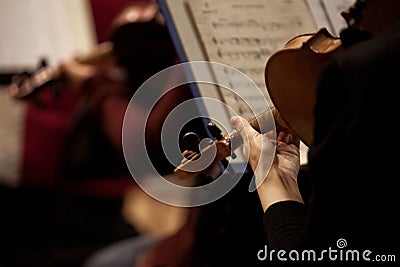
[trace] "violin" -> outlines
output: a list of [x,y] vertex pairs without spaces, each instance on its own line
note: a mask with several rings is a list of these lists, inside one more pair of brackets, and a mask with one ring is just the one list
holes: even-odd
[[[63,76],[59,74],[57,68],[49,66],[42,64],[34,73],[30,74],[24,74],[14,75],[12,83],[9,85],[8,90],[10,96],[17,99],[26,99],[31,97],[42,89],[55,83],[62,80]],[[106,61],[112,58],[113,52],[113,47],[112,43],[107,41],[96,46],[91,52],[78,58],[75,60],[79,63],[91,65],[97,65]]]
[[[288,127],[308,148],[313,141],[314,117],[314,109],[316,102],[316,92],[318,80],[321,72],[330,58],[341,49],[352,44],[344,44],[341,38],[332,36],[326,28],[321,28],[315,33],[310,33],[299,35],[291,39],[285,44],[284,48],[273,53],[267,61],[265,68],[265,80],[268,93],[274,105],[272,109],[251,120],[250,124],[258,131],[260,123],[263,126],[263,118],[269,113],[269,117],[273,117],[276,127]],[[390,29],[398,20],[398,12],[391,7],[398,5],[398,0],[374,1],[358,0],[341,13],[348,26],[341,34],[351,34],[355,43]],[[183,159],[180,165],[175,168],[175,173],[182,179],[187,179],[197,175],[202,172],[188,172],[186,166],[194,163],[204,155],[209,162],[209,157],[214,156],[211,147],[215,144],[216,154],[213,163],[234,155],[232,153],[238,146],[232,146],[232,140],[237,137],[234,131],[219,138],[212,144],[198,152],[191,154],[189,158]],[[367,19],[374,17],[374,20]]]
[[[267,90],[275,107],[248,121],[254,129],[260,131],[260,125],[276,125],[277,128],[282,127],[286,127],[293,131],[304,144],[309,146],[313,139],[313,111],[316,100],[315,94],[319,75],[331,55],[341,49],[341,43],[340,39],[331,35],[326,28],[322,28],[315,33],[303,34],[288,41],[283,49],[279,50],[270,56],[266,64],[265,71],[265,78]],[[174,171],[176,175],[182,179],[187,179],[199,175],[201,171],[194,172],[188,171],[187,165],[195,164],[197,160],[208,160],[207,162],[218,162],[232,155],[232,153],[238,146],[232,146],[232,144],[241,142],[233,142],[233,140],[238,138],[237,133],[234,131],[217,139],[214,143],[207,146],[198,152],[192,153],[190,157],[183,159],[180,165],[176,167]],[[269,124],[269,118],[274,119],[275,124]],[[213,152],[216,147],[216,154]]]

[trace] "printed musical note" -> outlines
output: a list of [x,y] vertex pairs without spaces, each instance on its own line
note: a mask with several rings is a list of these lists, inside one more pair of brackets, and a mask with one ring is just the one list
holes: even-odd
[[[251,81],[258,86],[272,106],[265,85],[264,77],[265,65],[269,57],[277,50],[283,48],[287,41],[300,34],[313,32],[317,29],[306,2],[302,0],[223,0],[219,1],[205,0],[187,0],[187,4],[200,36],[203,47],[209,60],[226,64],[237,69],[249,77]],[[218,74],[217,79],[228,80],[235,93],[225,89],[220,89],[225,102],[237,112],[246,118],[255,117],[249,108],[249,103],[256,113],[265,111],[265,101],[255,97],[249,89],[249,84],[243,84],[242,80],[236,77],[237,73],[228,70]]]

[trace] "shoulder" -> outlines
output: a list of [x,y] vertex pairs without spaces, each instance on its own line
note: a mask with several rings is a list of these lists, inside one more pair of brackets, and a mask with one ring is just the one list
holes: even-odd
[[333,59],[339,67],[345,70],[350,70],[372,68],[382,68],[382,65],[387,65],[398,62],[400,55],[400,24],[397,25],[391,30],[375,37],[355,44],[347,48],[343,49],[333,56]]

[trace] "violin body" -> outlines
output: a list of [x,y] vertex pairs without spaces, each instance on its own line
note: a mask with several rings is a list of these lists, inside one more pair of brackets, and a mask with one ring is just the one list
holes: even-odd
[[300,139],[305,145],[309,146],[313,140],[314,114],[313,115],[316,99],[316,90],[319,76],[326,63],[333,53],[337,52],[341,47],[341,42],[339,38],[332,37],[326,29],[322,28],[316,34],[306,34],[298,36],[288,41],[284,48],[274,53],[267,62],[265,70],[265,79],[268,92],[271,99],[275,107],[286,124]]

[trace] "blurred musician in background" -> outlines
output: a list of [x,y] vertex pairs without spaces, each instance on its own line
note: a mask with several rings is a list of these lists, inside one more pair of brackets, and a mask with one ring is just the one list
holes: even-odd
[[[28,149],[25,153],[21,182],[16,188],[1,185],[0,262],[3,267],[14,266],[79,266],[86,257],[106,245],[122,239],[138,235],[137,229],[122,216],[124,194],[129,190],[139,189],[135,184],[125,163],[122,152],[122,124],[126,108],[136,89],[148,78],[159,71],[176,63],[176,54],[167,30],[163,23],[156,3],[152,1],[135,1],[123,8],[113,21],[110,31],[110,40],[112,44],[112,55],[100,64],[94,65],[81,64],[78,60],[62,62],[54,79],[62,78],[60,96],[54,97],[48,88],[43,88],[37,93],[45,106],[37,106],[32,99],[27,99],[29,107],[33,111],[27,120],[30,129],[36,129],[25,137]],[[165,96],[151,113],[146,130],[148,134],[146,140],[149,154],[160,174],[173,173],[172,167],[163,155],[160,142],[160,137],[162,123],[168,113],[181,101],[190,96],[186,88],[178,88]]]

